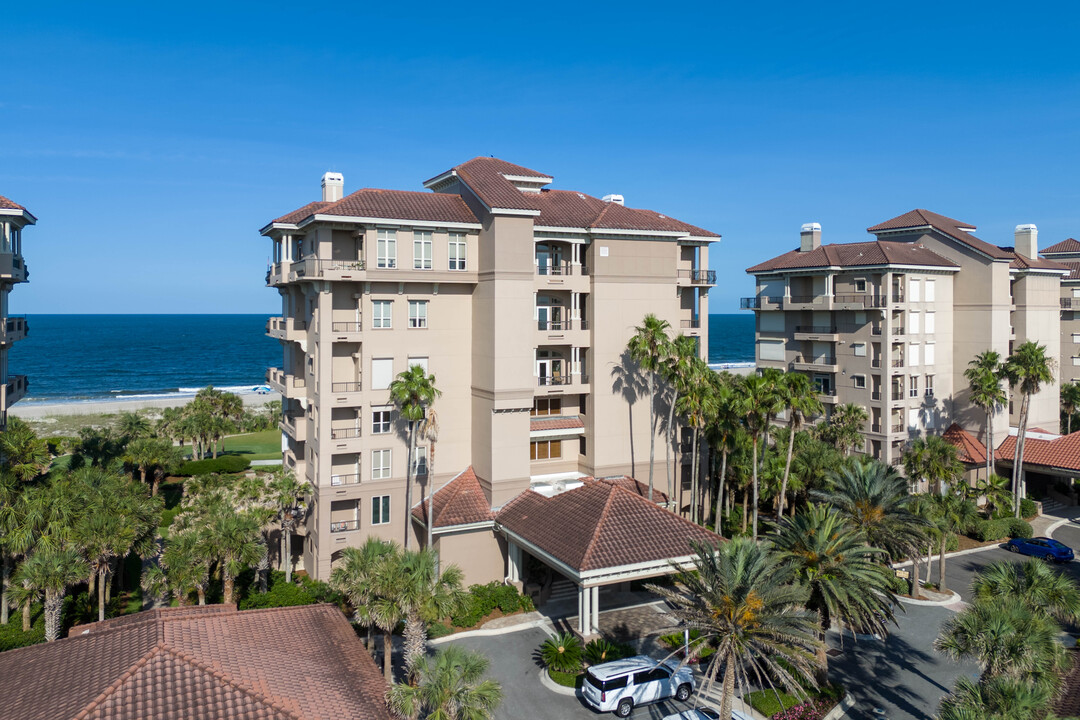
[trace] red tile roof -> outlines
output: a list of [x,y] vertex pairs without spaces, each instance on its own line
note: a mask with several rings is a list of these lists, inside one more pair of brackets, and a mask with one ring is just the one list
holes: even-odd
[[662,561],[691,554],[690,540],[696,540],[712,544],[721,541],[718,535],[656,505],[645,498],[616,484],[607,482],[586,482],[583,486],[548,498],[530,490],[514,498],[497,513],[496,520],[503,527],[579,572],[642,563]]
[[958,448],[958,459],[962,462],[968,464],[984,465],[986,461],[986,452],[985,445],[981,442],[971,433],[964,429],[954,422],[942,435],[943,439]]
[[1067,261],[1059,263],[1070,270],[1069,274],[1062,279],[1064,280],[1073,280],[1080,279],[1080,262]]
[[[1052,440],[1039,439],[1028,436],[1025,441],[1023,462],[1025,466],[1034,465],[1080,472],[1080,431],[1067,435],[1059,436]],[[1018,436],[1008,435],[995,452],[995,458],[999,460],[1014,461]]]
[[60,641],[0,653],[0,696],[5,720],[186,720],[192,718],[227,718],[231,720],[336,720],[343,718],[390,720],[383,700],[387,685],[339,608],[328,605],[237,611],[232,605],[157,609],[72,629],[73,635]]
[[802,252],[797,249],[746,269],[748,273],[754,273],[793,269],[836,267],[852,268],[893,264],[935,267],[958,268],[953,262],[919,245],[908,242],[882,241],[823,245],[809,252]]
[[993,258],[1002,259],[1011,259],[1013,254],[976,237],[968,232],[977,228],[973,224],[966,223],[923,209],[916,209],[866,229],[870,233],[930,227]]
[[600,199],[580,192],[544,189],[535,197],[541,213],[535,218],[534,225],[542,227],[559,227],[616,230],[629,230],[678,233],[699,237],[721,237],[717,233],[680,221],[652,210],[633,208]]
[[1060,691],[1056,696],[1052,704],[1052,708],[1055,714],[1060,717],[1074,717],[1080,715],[1080,650],[1073,648],[1069,653],[1070,669],[1063,675]]
[[538,179],[537,181],[547,180],[550,176],[495,158],[485,157],[478,157],[456,166],[452,169],[488,208],[499,208],[523,210],[539,210],[536,193],[524,193],[504,176],[509,175],[525,176]]
[[1043,254],[1066,253],[1080,253],[1080,241],[1072,238],[1068,238],[1047,248],[1042,251]]
[[7,198],[3,196],[0,196],[0,209],[17,210],[25,211],[26,209],[22,206]]
[[1059,270],[1063,271],[1070,270],[1067,266],[1061,263],[1041,258],[1029,258],[1018,253],[1016,253],[1014,248],[1008,247],[1001,248],[1013,255],[1013,259],[1010,264],[1010,268],[1017,269],[1036,269]]
[[584,424],[579,416],[571,416],[569,417],[534,417],[530,418],[530,432],[541,431],[584,428]]
[[421,222],[446,222],[475,224],[479,221],[459,195],[375,189],[366,188],[357,191],[334,203],[313,202],[273,222],[296,224],[316,214],[353,217],[365,217],[407,220]]
[[[437,490],[432,499],[434,522],[435,529],[483,522],[494,518],[489,501],[471,465],[447,484]],[[427,504],[422,499],[412,510],[413,518],[426,524],[427,514]]]
[[[621,476],[597,478],[589,476],[582,479],[585,482],[599,482],[618,486],[626,490],[642,497],[648,500],[648,485],[628,476]],[[659,488],[654,485],[653,502],[659,504],[665,504],[669,501],[667,494],[662,492]]]
[[322,208],[332,203],[321,201],[314,201],[290,213],[276,219],[272,222],[283,224],[296,224],[316,213]]

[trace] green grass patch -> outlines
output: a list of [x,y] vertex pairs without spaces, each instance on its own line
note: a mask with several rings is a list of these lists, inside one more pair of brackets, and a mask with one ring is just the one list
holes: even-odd
[[579,672],[577,673],[571,673],[548,669],[547,671],[550,678],[557,684],[561,686],[580,689],[584,679],[584,674]]
[[800,703],[800,699],[782,691],[778,693],[771,690],[752,692],[744,696],[743,700],[750,704],[753,708],[766,717],[770,717]]

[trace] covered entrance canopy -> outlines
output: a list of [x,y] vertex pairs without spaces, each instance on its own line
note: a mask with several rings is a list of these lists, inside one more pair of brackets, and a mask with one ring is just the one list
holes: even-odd
[[690,542],[695,541],[714,545],[722,539],[716,534],[660,507],[641,495],[623,486],[628,479],[608,481],[602,479],[587,482],[580,487],[549,498],[530,490],[511,500],[496,514],[496,528],[505,535],[508,545],[510,581],[521,580],[523,550],[578,585],[578,631],[583,635],[596,634],[599,628],[599,586],[671,574],[674,564],[680,567],[690,566],[694,554]]

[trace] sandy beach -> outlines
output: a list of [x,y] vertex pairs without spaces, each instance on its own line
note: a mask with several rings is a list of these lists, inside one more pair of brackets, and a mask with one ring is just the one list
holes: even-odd
[[[36,420],[48,417],[63,416],[113,414],[153,408],[158,409],[184,406],[193,399],[195,395],[177,395],[172,397],[119,399],[102,401],[19,402],[8,411],[10,415],[27,420]],[[238,392],[246,407],[259,408],[269,402],[282,399],[276,391],[263,394],[252,392]]]

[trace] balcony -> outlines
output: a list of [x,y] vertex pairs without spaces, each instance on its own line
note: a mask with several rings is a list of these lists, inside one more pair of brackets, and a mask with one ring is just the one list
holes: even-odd
[[348,427],[331,428],[330,437],[331,435],[330,451],[333,453],[357,453],[361,451],[361,429],[355,426]]
[[699,316],[692,316],[691,318],[680,320],[680,329],[701,329],[701,322]]
[[330,485],[334,487],[342,486],[355,485],[361,482],[361,474],[332,474],[330,480]]
[[335,533],[359,530],[359,520],[348,520],[346,521],[331,522],[330,527],[330,532]]
[[284,276],[282,263],[273,263],[268,268],[266,274],[265,281],[268,286],[276,286],[282,284],[284,281]]
[[14,316],[6,319],[0,330],[0,344],[9,344],[25,338],[28,331],[28,326],[25,317],[19,316]]
[[905,295],[902,293],[893,293],[892,298],[892,303],[901,303],[905,302]]
[[893,389],[891,395],[891,399],[893,402],[902,401],[904,398],[904,393],[902,389]]
[[306,415],[303,413],[283,413],[281,421],[279,425],[280,429],[297,442],[307,442],[307,428]]
[[535,346],[552,345],[570,345],[578,347],[589,347],[591,343],[591,336],[588,330],[588,320],[579,318],[570,318],[558,320],[537,320],[537,330],[534,342]]
[[820,310],[818,311],[832,310],[832,296],[827,295],[807,296],[801,296],[794,295],[784,298],[784,310]]
[[538,289],[563,290],[569,290],[581,292],[588,292],[590,288],[589,276],[590,272],[588,266],[566,262],[550,264],[539,264],[535,265],[534,287]]
[[850,310],[879,309],[886,307],[886,298],[881,296],[875,296],[867,294],[841,294],[834,297],[833,302],[835,310]]
[[585,373],[572,373],[563,375],[556,375],[536,378],[538,390],[536,394],[540,396],[550,395],[587,393],[591,392],[590,377]]
[[290,269],[290,280],[358,281],[367,279],[365,260],[328,260],[309,257],[292,265]]
[[745,297],[740,299],[740,309],[763,310],[782,310],[784,298],[781,296],[759,296],[757,297]]
[[792,363],[792,368],[796,370],[823,372],[837,372],[838,368],[836,357],[827,357],[809,358],[801,356],[797,356]]
[[897,337],[905,335],[905,328],[902,326],[894,326],[891,330],[890,335],[893,337]]
[[871,330],[871,334],[875,336],[881,336],[882,334],[882,327],[880,326],[874,326]]
[[890,465],[894,467],[898,467],[902,465],[903,461],[902,455],[895,455],[889,462]]
[[837,404],[838,401],[836,388],[826,388],[819,387],[815,388],[818,399],[824,404],[833,405]]
[[690,269],[679,269],[677,272],[677,278],[680,285],[716,285],[716,273],[712,270]]
[[266,334],[271,337],[281,340],[292,341],[298,341],[306,338],[307,324],[303,321],[281,317],[271,317],[268,321],[266,327]]
[[879,357],[871,359],[871,368],[880,368],[883,360]]
[[27,281],[29,275],[23,256],[12,253],[0,253],[0,280],[17,283]]
[[334,321],[330,323],[331,334],[333,341],[344,342],[358,342],[362,340],[362,334],[363,328],[361,318],[348,321]]
[[29,384],[28,379],[26,375],[10,375],[6,384],[0,386],[0,410],[6,411],[8,409],[19,400],[25,397]]
[[895,424],[890,426],[890,432],[893,434],[899,434],[904,433],[905,429],[903,423]]
[[881,433],[882,429],[882,427],[880,423],[874,423],[871,427],[871,432],[876,433]]
[[835,342],[840,341],[840,328],[836,326],[808,326],[800,325],[795,327],[794,336],[795,340]]
[[871,394],[871,399],[874,401],[880,401],[882,398],[882,393],[879,391],[873,391]]
[[1063,309],[1070,310],[1074,307],[1072,302],[1073,298],[1069,297],[1060,298],[1060,307]]
[[891,361],[891,368],[903,368],[905,365],[905,361],[903,357],[895,358]]
[[269,368],[266,375],[267,382],[272,388],[286,398],[292,399],[306,397],[306,379],[288,374],[278,368]]

